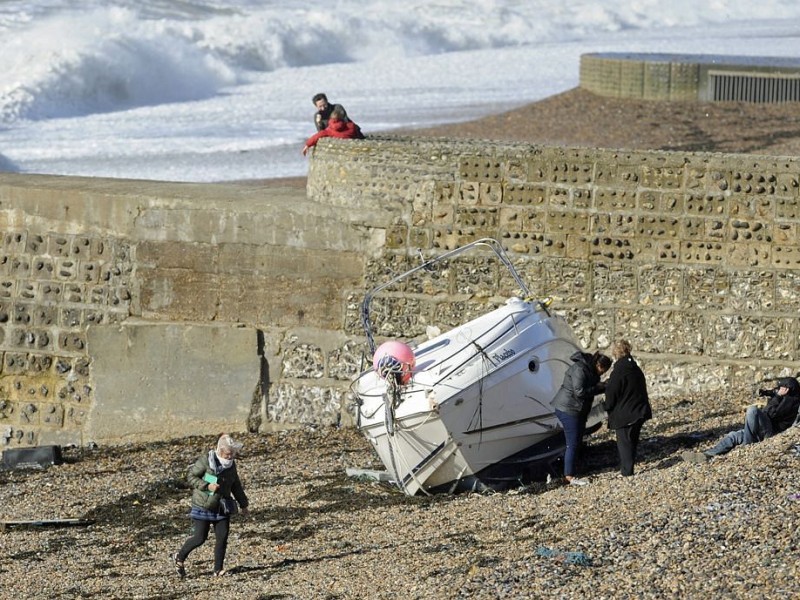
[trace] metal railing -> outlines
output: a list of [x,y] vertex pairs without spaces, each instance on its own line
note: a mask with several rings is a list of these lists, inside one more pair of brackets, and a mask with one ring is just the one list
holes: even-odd
[[800,102],[800,76],[792,76],[773,74],[709,73],[709,82],[711,93],[711,100],[717,102],[724,102],[777,103]]

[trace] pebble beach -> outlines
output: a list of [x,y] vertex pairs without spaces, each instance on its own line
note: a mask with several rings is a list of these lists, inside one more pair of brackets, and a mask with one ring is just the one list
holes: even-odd
[[210,540],[189,557],[184,580],[176,575],[169,558],[189,534],[189,490],[184,478],[189,465],[216,442],[213,437],[178,439],[156,444],[64,449],[65,463],[42,470],[0,470],[0,516],[4,521],[82,519],[85,524],[8,526],[0,535],[0,587],[5,598],[48,599],[102,598],[125,599],[187,598],[266,599],[510,598],[787,598],[796,595],[800,578],[800,483],[800,428],[794,428],[758,444],[743,447],[701,466],[681,461],[681,450],[706,448],[728,430],[741,427],[745,407],[756,398],[710,396],[653,399],[654,419],[645,425],[636,476],[624,479],[617,474],[614,436],[604,428],[591,437],[584,468],[592,483],[586,487],[568,486],[560,478],[500,492],[408,497],[386,484],[347,476],[347,467],[382,469],[367,442],[354,429],[309,429],[239,436],[246,446],[237,464],[251,502],[249,517],[234,516],[224,577],[212,577],[213,545]]
[[[754,389],[652,398],[654,418],[644,426],[635,477],[618,476],[614,435],[604,427],[590,438],[581,473],[591,480],[587,487],[568,486],[560,477],[506,491],[409,497],[387,484],[346,475],[346,468],[384,469],[366,440],[354,429],[322,428],[236,436],[245,446],[237,465],[251,503],[249,517],[236,516],[232,523],[224,577],[213,577],[213,539],[197,550],[186,561],[187,577],[179,578],[170,559],[189,534],[187,468],[216,442],[214,436],[173,439],[157,443],[63,449],[64,463],[45,468],[0,471],[0,589],[4,598],[25,599],[351,599],[726,598],[791,598],[800,591],[800,426],[701,465],[681,461],[681,451],[706,449],[730,430],[741,428],[747,405],[760,402]],[[800,113],[795,106],[758,110],[739,106],[708,107],[650,103],[646,114],[663,125],[637,128],[639,104],[598,98],[577,90],[552,99],[478,122],[423,132],[419,135],[448,135],[456,131],[478,138],[511,139],[511,131],[531,142],[639,148],[672,148],[707,141],[709,151],[784,153],[800,152]],[[623,131],[613,123],[627,120],[632,125]],[[739,123],[735,136],[724,124]],[[681,137],[682,127],[698,139]]]

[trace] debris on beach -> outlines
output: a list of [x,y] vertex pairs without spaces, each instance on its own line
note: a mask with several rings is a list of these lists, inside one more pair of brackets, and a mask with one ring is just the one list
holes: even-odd
[[592,566],[592,560],[589,556],[582,552],[574,551],[565,551],[557,549],[553,549],[545,546],[539,546],[536,551],[537,555],[562,561],[566,563],[573,564],[580,566]]

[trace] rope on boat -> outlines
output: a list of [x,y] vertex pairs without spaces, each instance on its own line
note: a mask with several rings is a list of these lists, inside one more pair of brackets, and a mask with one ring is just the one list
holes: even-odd
[[[387,377],[387,389],[384,400],[386,408],[385,419],[386,419],[387,441],[392,469],[396,486],[403,492],[408,494],[407,487],[400,476],[400,472],[398,468],[398,463],[401,456],[395,456],[393,441],[396,435],[402,435],[403,430],[399,428],[395,428],[394,413],[394,409],[400,402],[400,377]],[[420,490],[426,495],[430,495],[423,485],[418,479],[412,468],[407,464],[405,466],[411,477],[417,484]]]
[[401,491],[405,492],[405,486],[399,474],[393,446],[393,438],[395,433],[394,426],[394,406],[400,394],[399,385],[399,377],[392,376],[386,377],[387,386],[384,398],[385,412],[385,423],[387,434],[387,441],[392,468],[396,485]]
[[474,340],[470,342],[478,349],[478,353],[473,356],[480,356],[482,360],[481,365],[483,369],[478,380],[478,404],[475,412],[472,416],[468,428],[470,430],[474,428],[477,415],[477,429],[480,431],[478,444],[482,443],[483,417],[483,397],[484,383],[486,376],[493,370],[487,367],[487,363],[489,367],[496,368],[496,365],[481,346]]

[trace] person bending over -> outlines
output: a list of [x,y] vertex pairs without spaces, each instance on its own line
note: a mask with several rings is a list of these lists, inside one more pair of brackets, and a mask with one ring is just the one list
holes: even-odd
[[317,144],[318,140],[324,137],[332,137],[350,139],[363,139],[364,137],[358,125],[347,118],[343,108],[337,106],[330,114],[330,119],[326,128],[316,133],[307,140],[302,150],[302,154],[306,155],[309,149]]
[[599,378],[611,367],[611,361],[608,356],[600,353],[590,354],[578,351],[569,356],[573,363],[566,371],[563,382],[552,402],[555,414],[563,427],[566,443],[564,462],[564,476],[570,485],[588,485],[588,479],[575,477],[575,461],[585,431],[586,421],[596,395],[604,390]]

